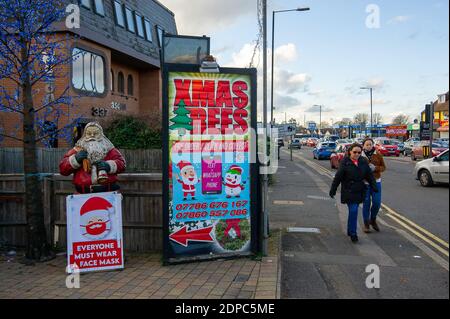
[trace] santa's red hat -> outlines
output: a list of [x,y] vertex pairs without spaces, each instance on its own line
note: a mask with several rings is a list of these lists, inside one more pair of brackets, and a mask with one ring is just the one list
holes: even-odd
[[193,166],[189,161],[185,161],[183,160],[181,161],[177,164],[177,165],[181,172],[188,168],[194,167]]
[[107,212],[113,207],[112,204],[103,198],[99,197],[93,197],[89,199],[88,199],[82,206],[80,210],[80,216],[82,216],[94,211],[103,211]]

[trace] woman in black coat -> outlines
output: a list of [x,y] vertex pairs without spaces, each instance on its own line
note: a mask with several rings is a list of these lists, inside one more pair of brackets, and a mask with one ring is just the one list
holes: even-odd
[[341,184],[341,201],[343,204],[347,204],[349,212],[347,233],[351,238],[352,242],[358,242],[357,229],[357,223],[359,204],[364,203],[366,188],[366,184],[368,183],[374,192],[378,192],[376,182],[371,169],[368,164],[367,160],[361,157],[362,150],[362,146],[358,144],[354,144],[349,147],[347,155],[342,161],[333,181],[329,195],[333,198],[336,194],[339,184]]

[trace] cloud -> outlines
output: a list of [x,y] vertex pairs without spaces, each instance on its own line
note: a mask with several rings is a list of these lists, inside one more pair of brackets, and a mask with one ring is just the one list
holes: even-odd
[[285,95],[275,94],[274,99],[274,106],[277,112],[278,111],[283,111],[290,108],[294,107],[298,107],[301,106],[302,102],[298,99],[294,97],[287,95]]
[[287,63],[296,61],[298,58],[298,53],[295,44],[291,43],[288,43],[290,44],[283,45],[275,49],[275,58],[277,63]]
[[275,69],[275,79],[274,77],[275,84],[275,90],[282,92],[286,92],[287,94],[291,94],[299,92],[306,92],[310,91],[307,84],[312,80],[309,74],[303,73],[294,73],[286,70],[280,69]]
[[406,22],[412,19],[412,16],[403,15],[399,15],[391,19],[386,23],[389,24],[397,24]]
[[256,1],[229,0],[225,1],[197,0],[160,0],[160,2],[174,12],[178,30],[180,34],[196,35],[211,34],[228,27],[236,22],[242,17],[252,13],[256,16]]
[[[316,105],[310,107],[305,110],[306,113],[319,113],[320,111],[320,106]],[[322,105],[322,113],[334,112],[334,110],[328,107],[323,107]]]

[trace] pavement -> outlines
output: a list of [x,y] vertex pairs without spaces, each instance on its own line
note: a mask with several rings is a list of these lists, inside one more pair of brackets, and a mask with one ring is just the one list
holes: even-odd
[[[66,255],[61,255],[49,262],[28,266],[20,264],[17,257],[0,256],[0,298],[109,299],[344,299],[410,299],[449,298],[449,276],[448,243],[437,236],[416,224],[390,207],[396,203],[403,203],[405,198],[414,202],[422,189],[402,188],[395,181],[406,173],[411,164],[405,159],[390,160],[389,164],[392,170],[393,181],[387,180],[383,190],[389,205],[383,207],[379,220],[382,232],[365,234],[359,229],[360,242],[354,245],[346,235],[347,209],[340,202],[340,193],[333,200],[327,196],[334,173],[327,168],[326,162],[313,161],[309,150],[294,151],[292,162],[288,152],[282,151],[279,169],[269,189],[270,232],[269,257],[259,259],[241,258],[230,260],[220,260],[165,266],[161,263],[162,257],[159,253],[150,254],[126,255],[125,270],[82,274],[80,278],[80,289],[70,289],[66,287]],[[441,235],[448,239],[448,206],[441,213],[447,216],[447,225],[444,218],[438,222],[447,226]],[[442,201],[441,189],[437,188],[438,200]],[[408,204],[405,209],[415,206]],[[375,283],[374,287],[366,284]]]
[[74,288],[70,289],[66,287],[66,255],[61,255],[51,261],[30,266],[26,266],[18,262],[19,257],[12,257],[0,256],[0,299],[179,299],[276,299],[279,295],[278,241],[279,237],[276,232],[271,238],[269,244],[271,257],[264,257],[259,260],[248,258],[228,259],[167,266],[162,266],[162,255],[156,254],[125,255],[125,270],[80,274],[80,289]]
[[[270,226],[273,231],[278,230],[282,232],[281,263],[281,298],[327,299],[372,298],[376,299],[431,298],[449,299],[448,246],[446,256],[433,249],[429,244],[389,218],[385,217],[386,211],[379,217],[381,233],[364,234],[359,228],[360,242],[354,245],[346,235],[347,210],[340,202],[340,193],[335,200],[327,197],[334,173],[313,161],[311,153],[303,151],[295,151],[292,162],[287,151],[283,151],[275,181],[269,191],[270,213]],[[366,286],[367,279],[372,280],[373,267],[379,269],[379,289]]]

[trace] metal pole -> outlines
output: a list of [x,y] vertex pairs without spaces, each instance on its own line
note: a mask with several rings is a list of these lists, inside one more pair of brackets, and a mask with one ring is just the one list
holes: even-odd
[[271,124],[273,124],[274,102],[274,61],[275,53],[274,55],[275,45],[275,11],[273,11],[272,22],[272,41],[271,64],[272,62],[271,69]]
[[433,157],[432,153],[433,145],[433,138],[434,120],[434,102],[431,102],[430,105],[430,135],[430,149],[429,158],[431,158]]
[[321,117],[322,119],[322,106],[319,106],[320,110],[319,126],[319,137],[320,139],[320,135],[322,130],[322,125],[321,127],[322,122]]
[[[263,118],[265,130],[264,138],[264,142],[267,146],[267,134],[268,130],[267,119],[267,0],[262,0],[263,22]],[[268,249],[268,218],[269,213],[267,205],[268,201],[267,197],[268,193],[268,176],[266,171],[263,177],[263,229],[262,250],[262,254],[267,257]],[[273,143],[270,139],[269,147]]]
[[370,133],[370,137],[372,137],[372,133],[373,121],[373,88],[370,88],[371,102],[371,118]]

